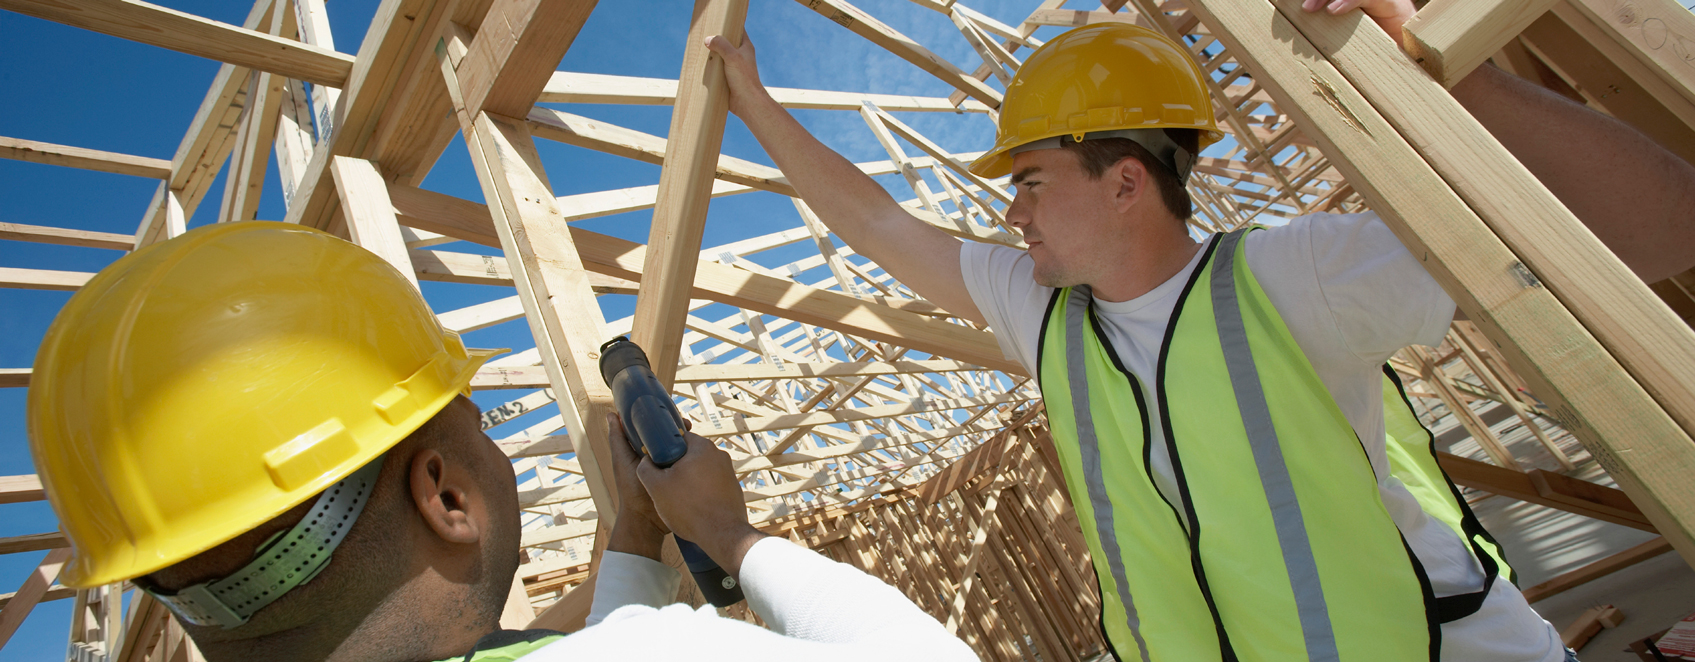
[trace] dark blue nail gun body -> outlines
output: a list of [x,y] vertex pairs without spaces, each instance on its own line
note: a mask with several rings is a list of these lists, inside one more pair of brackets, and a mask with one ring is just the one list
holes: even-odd
[[[672,399],[652,371],[644,350],[621,335],[601,346],[599,364],[601,374],[613,393],[614,405],[623,423],[627,440],[638,454],[645,453],[657,467],[667,468],[687,454],[683,420]],[[679,550],[704,597],[716,607],[726,607],[744,599],[741,587],[698,546],[677,536]]]

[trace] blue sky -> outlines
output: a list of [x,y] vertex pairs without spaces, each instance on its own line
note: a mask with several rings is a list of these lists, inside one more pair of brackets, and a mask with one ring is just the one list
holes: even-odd
[[[172,157],[220,64],[216,62],[1,11],[0,34],[7,66],[0,67],[0,87],[12,92],[0,111],[0,135],[163,159]],[[772,86],[943,96],[952,88],[791,0],[752,0],[747,29],[758,45],[764,82]],[[0,159],[0,221],[133,234],[157,184],[155,180]],[[603,0],[559,68],[569,71],[674,78],[679,71],[692,3],[681,0],[642,2]],[[564,195],[657,183],[659,167],[538,140],[555,194]],[[0,368],[30,367],[43,333],[71,293],[0,289]],[[704,244],[710,246],[800,225],[790,202],[774,194],[752,193],[713,201]],[[973,70],[979,61],[947,17],[904,0],[856,0],[858,6],[965,69]],[[48,659],[63,655],[71,602],[66,600],[40,605],[0,654],[0,661]],[[0,266],[94,272],[121,256],[119,251],[0,241]],[[887,157],[856,112],[800,110],[796,115],[825,142],[856,162]],[[903,113],[899,117],[951,151],[986,150],[995,130],[984,115]],[[0,389],[0,475],[34,474],[25,439],[24,389]],[[328,7],[337,51],[355,54],[378,4],[377,0],[330,0]],[[658,135],[668,132],[669,107],[561,105],[567,111]],[[423,187],[474,200],[482,199],[462,143],[454,141]],[[55,530],[51,509],[42,503],[0,505],[0,538]],[[511,295],[511,289],[424,282],[425,294],[438,312]],[[244,1],[158,0],[160,5],[239,25],[250,8]],[[640,211],[583,222],[584,228],[645,242],[650,214]],[[524,348],[534,346],[521,320],[470,334],[473,346]],[[41,552],[0,556],[0,593],[14,590],[45,555]],[[968,0],[969,7],[1016,26],[1036,3],[1032,0]],[[732,117],[726,130],[725,153],[770,164],[748,131]],[[258,217],[282,219],[281,191],[274,162]],[[222,176],[190,222],[191,227],[215,222]],[[634,298],[607,296],[602,303],[609,320],[631,313]],[[759,259],[770,265],[802,257],[809,248],[798,245]],[[900,200],[913,197],[903,182],[892,175],[881,180]],[[514,397],[513,392],[492,392],[476,398],[486,408]],[[1072,0],[1072,8],[1099,7],[1090,1]],[[1059,29],[1044,28],[1036,36],[1050,39]],[[455,243],[448,250],[480,250]]]

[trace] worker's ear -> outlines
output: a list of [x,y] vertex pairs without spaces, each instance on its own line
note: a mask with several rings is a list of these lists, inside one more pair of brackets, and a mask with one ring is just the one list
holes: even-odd
[[1114,202],[1115,209],[1120,213],[1127,212],[1150,191],[1153,184],[1151,177],[1143,163],[1137,158],[1125,157],[1109,169],[1105,176],[1118,187]]
[[420,515],[435,534],[446,542],[458,544],[476,543],[480,540],[482,524],[472,508],[473,474],[465,467],[455,465],[435,449],[422,449],[412,457],[409,470],[409,482],[412,501]]

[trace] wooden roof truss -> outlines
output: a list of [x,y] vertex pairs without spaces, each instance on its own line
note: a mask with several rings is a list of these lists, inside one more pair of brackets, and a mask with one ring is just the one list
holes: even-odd
[[[1040,595],[1017,594],[1020,641],[990,633],[1000,590],[1041,583],[1006,564],[984,575],[984,548],[1042,559],[1054,591],[1083,571],[1069,542],[1038,551],[1029,528],[1006,540],[982,532],[1005,498],[1000,525],[1048,528],[1040,514],[1065,520],[1054,470],[1024,487],[995,478],[1035,458],[1034,450],[979,452],[989,440],[1042,439],[1039,391],[986,330],[947,314],[832,237],[776,168],[719,154],[726,104],[722,74],[700,49],[688,49],[678,81],[554,71],[596,3],[507,0],[385,0],[355,57],[335,52],[322,0],[259,0],[239,27],[132,0],[0,0],[2,8],[224,62],[170,161],[0,137],[0,156],[160,180],[133,236],[0,222],[0,238],[129,251],[182,233],[220,170],[229,170],[218,221],[254,219],[273,151],[290,221],[334,232],[368,248],[416,279],[512,288],[513,294],[437,316],[461,333],[524,319],[536,346],[490,362],[471,385],[511,396],[482,415],[485,429],[512,459],[524,519],[524,559],[507,622],[568,629],[581,623],[618,496],[600,467],[610,395],[595,370],[599,342],[626,333],[643,343],[686,414],[733,456],[753,522],[894,580],[992,659],[1068,657],[1098,645],[1098,636],[1067,622],[1035,623]],[[1452,101],[1443,88],[1486,60],[1636,125],[1687,159],[1695,156],[1695,18],[1668,0],[1433,0],[1409,26],[1424,73],[1362,19],[1302,14],[1292,1],[1118,0],[1082,9],[1042,0],[1019,25],[1005,25],[955,0],[911,0],[948,17],[980,60],[969,73],[844,0],[800,0],[801,4],[938,78],[954,90],[948,98],[773,88],[784,106],[857,112],[889,158],[858,164],[870,175],[899,175],[912,192],[902,204],[922,220],[964,239],[1022,246],[1003,214],[1011,195],[1004,180],[984,181],[964,167],[981,152],[950,153],[893,113],[954,112],[959,122],[990,121],[1039,28],[1119,20],[1178,37],[1205,72],[1228,143],[1200,158],[1191,181],[1197,234],[1314,212],[1377,211],[1476,322],[1458,322],[1441,349],[1409,348],[1392,361],[1428,426],[1461,430],[1474,441],[1441,459],[1462,485],[1663,533],[1666,544],[1695,560],[1695,494],[1686,488],[1695,463],[1694,272],[1644,286]],[[198,654],[157,604],[139,595],[118,609],[125,584],[74,592],[52,583],[67,554],[60,534],[0,539],[0,553],[53,550],[0,611],[0,644],[40,600],[75,599],[70,657],[120,661],[195,659]],[[538,138],[665,166],[657,184],[556,197],[534,143]],[[710,248],[700,242],[710,199],[761,191],[793,197],[791,228]],[[463,136],[487,205],[418,188],[455,136]],[[542,106],[553,102],[674,106],[664,138]],[[746,0],[697,0],[689,40],[741,32]],[[651,208],[654,222],[646,245],[584,230],[571,222]],[[0,267],[0,287],[75,290],[93,274]],[[42,499],[35,476],[0,477],[0,503]],[[883,545],[889,563],[955,565],[909,583],[866,546]],[[596,296],[638,294],[633,317],[606,320]],[[1618,490],[1563,475],[1593,457],[1620,486]],[[799,243],[817,254],[784,262],[767,252]],[[0,386],[28,387],[28,369],[0,369]],[[1488,417],[1510,416],[1518,426],[1502,433]],[[465,243],[500,249],[497,257],[464,251]]]

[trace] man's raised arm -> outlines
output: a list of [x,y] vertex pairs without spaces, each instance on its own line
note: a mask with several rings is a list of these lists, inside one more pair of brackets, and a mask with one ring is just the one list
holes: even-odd
[[[1695,266],[1695,168],[1629,125],[1485,64],[1452,87],[1452,95],[1644,282],[1654,283]],[[1304,0],[1303,9],[1338,14],[1359,7],[1400,44],[1404,25],[1414,14],[1412,0]]]
[[706,46],[724,60],[726,77],[731,94],[729,109],[741,118],[819,219],[858,253],[870,259],[926,299],[956,315],[981,323],[984,319],[970,297],[959,264],[961,241],[918,219],[898,204],[883,188],[847,160],[818,141],[766,92],[759,80],[751,38],[738,49],[721,36],[710,37]]

